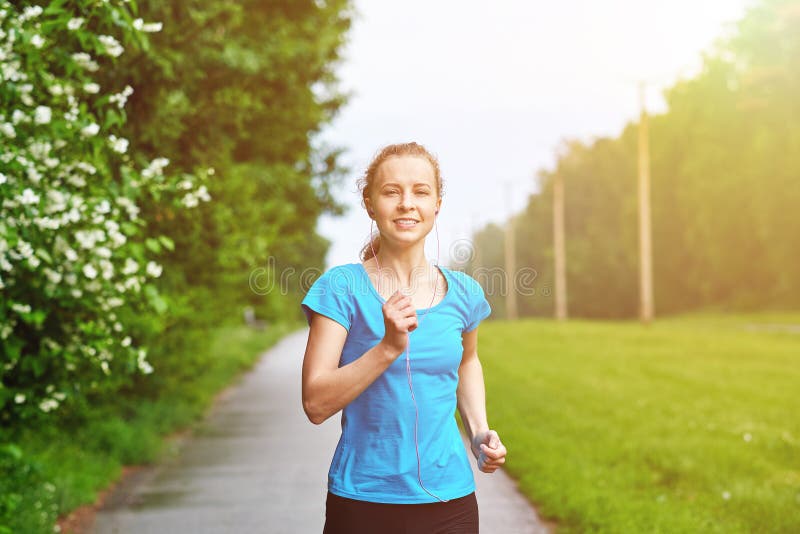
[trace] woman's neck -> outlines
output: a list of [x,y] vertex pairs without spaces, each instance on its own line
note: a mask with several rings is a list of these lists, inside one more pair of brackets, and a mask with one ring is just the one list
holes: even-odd
[[431,271],[431,265],[426,258],[423,247],[415,247],[398,251],[387,248],[383,244],[377,254],[376,266],[381,268],[381,276],[396,280],[402,287],[412,287],[428,281]]

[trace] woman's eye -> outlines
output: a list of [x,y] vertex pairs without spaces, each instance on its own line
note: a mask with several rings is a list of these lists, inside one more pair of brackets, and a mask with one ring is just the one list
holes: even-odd
[[421,195],[427,195],[430,193],[426,190],[420,190],[416,192],[418,193],[416,194]]

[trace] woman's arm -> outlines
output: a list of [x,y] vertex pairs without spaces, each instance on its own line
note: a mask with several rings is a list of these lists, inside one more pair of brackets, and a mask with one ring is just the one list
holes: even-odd
[[408,331],[415,329],[417,325],[417,318],[410,299],[398,291],[384,303],[382,310],[386,331],[384,338],[376,345],[352,362],[342,367],[338,366],[344,344],[348,333],[344,326],[326,316],[313,312],[302,371],[302,399],[304,411],[311,422],[320,424],[342,409],[359,395],[401,355],[408,343]]
[[474,455],[478,461],[479,470],[492,473],[505,462],[506,450],[495,431],[490,429],[487,421],[485,399],[485,388],[482,367],[477,354],[477,337],[478,327],[462,335],[463,354],[459,370],[459,382],[457,388],[457,405]]

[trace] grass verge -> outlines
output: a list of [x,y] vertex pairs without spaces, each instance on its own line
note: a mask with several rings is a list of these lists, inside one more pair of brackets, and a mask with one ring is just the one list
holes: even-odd
[[800,314],[778,313],[745,315],[699,314],[659,320],[647,327],[633,322],[522,320],[514,322],[485,322],[481,329],[479,351],[485,374],[489,422],[500,434],[509,451],[507,470],[519,481],[520,489],[539,505],[541,513],[559,523],[562,532],[800,532],[800,364],[800,332],[790,325],[800,325]]

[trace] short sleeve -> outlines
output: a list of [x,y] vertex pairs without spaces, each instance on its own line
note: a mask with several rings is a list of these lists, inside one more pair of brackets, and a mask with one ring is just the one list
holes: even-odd
[[339,323],[349,331],[352,323],[352,315],[353,306],[352,302],[353,294],[351,289],[350,278],[343,269],[334,268],[326,272],[312,284],[301,303],[301,307],[306,317],[309,326],[311,325],[312,311],[328,317]]
[[483,320],[489,316],[491,312],[491,308],[485,296],[484,290],[480,284],[471,277],[467,277],[469,281],[469,285],[470,289],[468,302],[470,303],[470,314],[467,325],[463,332],[469,332],[475,329],[479,324]]

